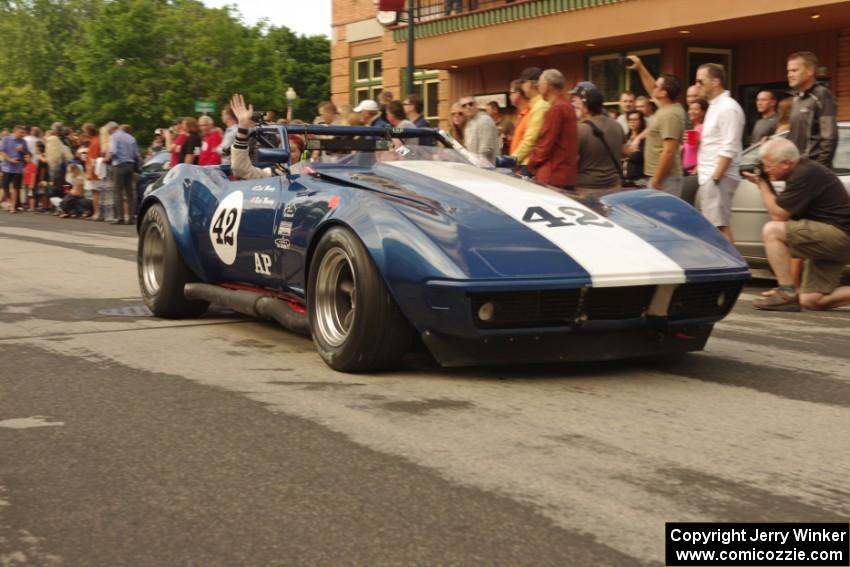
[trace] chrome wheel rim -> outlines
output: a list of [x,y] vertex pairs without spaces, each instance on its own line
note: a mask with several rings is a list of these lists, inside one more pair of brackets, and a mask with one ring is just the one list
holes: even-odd
[[356,313],[356,278],[351,260],[347,253],[340,248],[334,248],[325,254],[318,269],[315,294],[315,314],[318,332],[321,336],[322,340],[333,347],[338,347],[346,340],[350,332]]
[[147,228],[144,235],[144,241],[142,253],[142,276],[146,290],[149,295],[156,295],[160,288],[162,280],[164,268],[164,239],[160,228],[154,224],[150,224]]

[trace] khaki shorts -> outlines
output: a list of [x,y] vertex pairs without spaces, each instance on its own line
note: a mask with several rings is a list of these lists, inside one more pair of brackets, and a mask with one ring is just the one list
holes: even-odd
[[818,293],[829,294],[840,285],[841,276],[845,266],[850,262],[850,235],[835,226],[815,221],[803,219],[804,220],[790,220],[785,223],[787,239],[792,257],[806,258],[801,289],[802,293]]
[[700,186],[696,196],[697,207],[706,219],[710,221],[715,227],[730,226],[732,198],[739,181],[728,176],[724,176],[716,185],[711,178]]
[[647,188],[653,188],[677,197],[681,198],[682,194],[683,178],[684,177],[679,176],[675,177],[667,177],[663,179],[660,187],[652,187],[648,185]]

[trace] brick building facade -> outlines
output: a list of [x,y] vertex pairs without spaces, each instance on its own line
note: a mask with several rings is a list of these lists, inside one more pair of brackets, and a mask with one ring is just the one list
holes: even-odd
[[[457,10],[446,14],[446,0],[416,0],[415,84],[427,103],[427,117],[445,126],[451,101],[468,94],[495,98],[506,93],[509,81],[528,65],[560,68],[570,83],[592,79],[612,104],[623,89],[642,90],[633,74],[622,67],[621,56],[637,52],[655,72],[672,72],[692,83],[697,65],[711,60],[725,64],[731,76],[731,92],[752,111],[756,92],[764,87],[785,90],[785,58],[795,50],[813,50],[820,58],[819,77],[837,93],[840,119],[850,120],[850,1],[796,0],[714,0],[707,2],[672,0],[461,0]],[[406,75],[407,14],[381,14],[384,24],[378,22],[377,0],[333,0],[332,68],[331,91],[337,104],[354,104],[388,89],[399,98]]]

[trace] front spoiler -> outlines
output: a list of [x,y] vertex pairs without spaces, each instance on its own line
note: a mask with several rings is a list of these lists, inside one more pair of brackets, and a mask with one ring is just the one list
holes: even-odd
[[491,336],[472,339],[455,337],[429,331],[422,333],[421,338],[439,364],[446,367],[540,363],[611,360],[672,354],[703,350],[713,328],[713,324],[677,326],[662,330],[637,329],[603,332],[568,332]]

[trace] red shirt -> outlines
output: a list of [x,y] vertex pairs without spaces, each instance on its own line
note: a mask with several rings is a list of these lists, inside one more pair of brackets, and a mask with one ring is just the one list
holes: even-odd
[[171,155],[170,164],[172,168],[177,165],[180,159],[180,148],[187,138],[187,136],[184,132],[176,136],[173,141],[174,145],[176,146],[175,151],[171,151]]
[[28,162],[24,167],[23,172],[23,184],[28,187],[33,187],[35,183],[35,178],[37,170],[36,164],[32,162]]
[[562,96],[558,96],[552,103],[544,118],[544,122],[528,163],[529,169],[535,173],[535,179],[540,182],[560,187],[574,186],[576,182],[578,146],[577,139],[577,120],[574,107]]
[[221,155],[215,150],[222,144],[222,134],[220,129],[214,128],[208,132],[206,136],[204,137],[198,163],[200,165],[219,165],[221,162]]
[[100,156],[100,142],[98,136],[94,136],[91,140],[88,149],[88,153],[85,165],[86,177],[89,180],[95,181],[99,179],[94,172],[95,162]]

